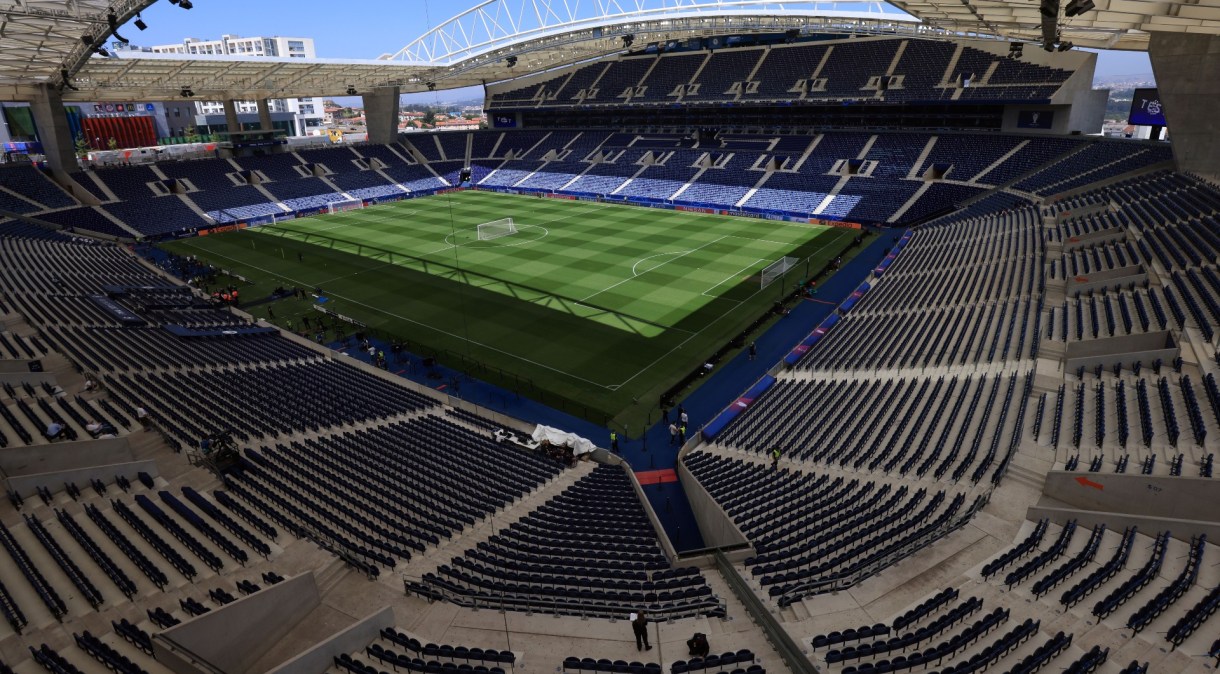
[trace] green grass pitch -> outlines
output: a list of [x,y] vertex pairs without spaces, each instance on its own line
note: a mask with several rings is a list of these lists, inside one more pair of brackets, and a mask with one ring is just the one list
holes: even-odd
[[[438,355],[442,362],[597,421],[640,422],[661,394],[764,312],[798,280],[843,252],[859,231],[800,224],[466,190],[166,244],[173,253],[195,255],[259,285],[242,294],[248,299],[280,283],[322,289],[330,299],[325,308],[357,319],[377,331],[407,340],[415,352]],[[802,260],[785,278],[761,290],[758,274],[768,264],[786,255]],[[478,224],[511,217],[519,232],[489,241],[478,240]],[[277,320],[285,321],[292,314],[276,309]],[[266,318],[266,309],[255,306],[253,314]]]

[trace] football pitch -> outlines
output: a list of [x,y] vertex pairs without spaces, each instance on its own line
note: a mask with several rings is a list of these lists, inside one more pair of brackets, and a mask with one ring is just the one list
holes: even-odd
[[[376,331],[406,340],[414,353],[437,356],[442,363],[593,420],[641,421],[663,393],[763,314],[797,282],[845,251],[860,231],[802,224],[466,190],[164,244],[171,252],[198,257],[253,282],[259,291],[283,284],[324,291],[330,311],[352,317]],[[800,259],[787,276],[762,289],[759,274],[767,265],[786,256]],[[512,217],[517,232],[497,239],[479,240],[478,225]],[[253,308],[255,316],[267,317],[266,309]],[[276,308],[276,318],[283,322],[287,313]]]

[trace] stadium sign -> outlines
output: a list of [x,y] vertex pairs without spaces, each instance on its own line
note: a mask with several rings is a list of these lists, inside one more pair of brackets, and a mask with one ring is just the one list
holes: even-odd
[[155,104],[151,103],[95,103],[92,107],[92,117],[107,117],[141,115],[150,115],[155,113]]

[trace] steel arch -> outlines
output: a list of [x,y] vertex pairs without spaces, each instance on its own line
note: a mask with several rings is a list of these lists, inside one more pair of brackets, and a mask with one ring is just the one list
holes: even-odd
[[555,34],[633,21],[653,21],[671,18],[711,17],[738,14],[765,15],[818,16],[848,8],[857,12],[862,5],[868,9],[863,14],[875,17],[911,18],[907,14],[880,0],[867,0],[863,2],[838,2],[834,0],[486,0],[476,6],[445,21],[386,58],[423,64],[446,65],[512,44]]

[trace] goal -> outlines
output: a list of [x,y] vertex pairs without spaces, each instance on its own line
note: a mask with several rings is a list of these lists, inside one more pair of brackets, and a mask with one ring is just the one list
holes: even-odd
[[357,210],[365,208],[364,201],[357,199],[336,201],[328,203],[328,214],[332,214],[345,211]]
[[798,258],[792,257],[784,257],[766,266],[761,273],[761,288],[765,288],[777,279],[782,277],[786,272],[798,263]]
[[483,241],[491,240],[516,234],[518,231],[512,218],[505,218],[477,225],[478,240]]

